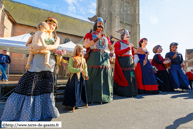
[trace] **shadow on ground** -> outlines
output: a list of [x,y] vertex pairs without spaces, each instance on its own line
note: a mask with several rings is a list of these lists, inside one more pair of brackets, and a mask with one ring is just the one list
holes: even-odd
[[126,97],[122,96],[114,95],[114,99],[112,100],[126,99],[133,98],[138,99],[142,99],[146,97],[146,96],[159,95],[174,95],[170,98],[173,98],[184,97],[184,99],[193,99],[193,90],[191,91],[187,91],[175,90],[177,91],[169,92],[161,92],[161,90],[159,94],[138,94],[137,96],[133,97]]
[[[176,129],[182,124],[188,123],[189,122],[193,120],[193,113],[191,113],[186,116],[178,119],[173,122],[173,125],[170,125],[165,128],[167,129]],[[187,129],[189,129],[188,126]]]
[[174,99],[181,97],[183,97],[185,99],[193,99],[193,91],[187,91],[182,93],[184,93],[185,94],[181,94],[172,96],[170,97]]

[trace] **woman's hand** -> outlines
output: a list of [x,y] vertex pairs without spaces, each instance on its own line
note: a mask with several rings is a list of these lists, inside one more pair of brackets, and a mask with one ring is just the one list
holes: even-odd
[[169,58],[165,58],[165,60],[169,60]]
[[103,32],[99,32],[101,33],[98,33],[98,37],[99,39],[103,37],[102,36],[105,34]]
[[55,41],[53,45],[47,45],[47,48],[43,50],[54,50],[58,48],[60,42],[60,38],[57,36],[56,35]]
[[131,43],[129,43],[128,47],[132,48],[133,47],[135,46]]
[[110,62],[113,62],[113,54],[115,53],[109,53],[109,58]]
[[112,58],[114,54],[115,53],[109,53],[109,58]]
[[178,54],[177,56],[177,51],[173,57],[173,59],[177,58]]
[[136,62],[134,65],[135,69],[137,66]]
[[86,76],[85,80],[89,80],[89,78],[90,77]]
[[184,64],[182,62],[181,67],[184,68]]
[[33,49],[30,43],[29,45],[28,43],[27,47],[31,52]]
[[83,70],[82,67],[81,69],[80,67],[79,69],[82,74]]

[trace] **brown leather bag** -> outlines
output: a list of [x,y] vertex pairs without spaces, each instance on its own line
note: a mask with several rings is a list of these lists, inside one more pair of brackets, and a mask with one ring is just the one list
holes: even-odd
[[85,59],[88,60],[90,55],[91,49],[89,47],[89,49],[84,56]]

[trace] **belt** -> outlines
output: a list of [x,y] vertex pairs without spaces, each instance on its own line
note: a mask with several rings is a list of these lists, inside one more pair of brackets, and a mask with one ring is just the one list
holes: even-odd
[[133,55],[118,55],[118,57],[127,57],[132,56],[133,58]]
[[105,50],[103,49],[91,49],[91,53],[93,51],[105,52]]

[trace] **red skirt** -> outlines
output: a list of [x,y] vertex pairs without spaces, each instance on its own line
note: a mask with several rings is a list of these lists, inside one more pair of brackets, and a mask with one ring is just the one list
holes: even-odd
[[[157,94],[159,93],[158,86],[159,85],[155,84],[155,75],[153,74],[148,73],[150,72],[145,71],[147,69],[145,68],[147,64],[144,66],[141,66],[144,68],[141,68],[141,67],[140,63],[137,63],[137,65],[135,69],[136,80],[137,82],[138,94]],[[148,79],[143,79],[142,73],[143,74],[147,74],[144,76],[148,76],[149,79],[147,80]],[[144,71],[142,71],[143,69]],[[151,81],[152,79],[153,81]],[[150,83],[152,82],[152,84]]]

